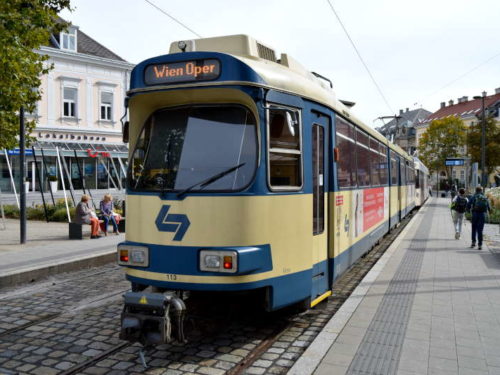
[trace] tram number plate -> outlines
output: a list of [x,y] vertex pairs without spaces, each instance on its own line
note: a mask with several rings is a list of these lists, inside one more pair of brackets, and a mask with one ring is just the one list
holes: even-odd
[[213,80],[218,78],[220,74],[220,62],[215,59],[200,59],[188,61],[180,62],[164,63],[148,65],[145,69],[144,74],[144,80],[147,85],[167,84],[183,82],[200,81]]
[[164,275],[165,280],[172,281],[178,280],[177,279],[177,275],[173,274],[164,274]]

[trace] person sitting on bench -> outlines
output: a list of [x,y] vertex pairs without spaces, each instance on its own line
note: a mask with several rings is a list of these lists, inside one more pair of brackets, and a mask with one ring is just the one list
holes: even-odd
[[99,220],[96,215],[94,211],[91,210],[88,204],[89,197],[85,194],[81,196],[81,200],[78,204],[76,208],[75,219],[75,223],[82,224],[87,224],[91,225],[91,239],[100,238],[99,231]]
[[109,222],[111,222],[113,227],[113,231],[117,236],[119,233],[118,227],[113,211],[113,205],[112,196],[109,194],[105,194],[102,201],[100,203],[101,218],[104,222],[104,233],[107,237],[107,230]]

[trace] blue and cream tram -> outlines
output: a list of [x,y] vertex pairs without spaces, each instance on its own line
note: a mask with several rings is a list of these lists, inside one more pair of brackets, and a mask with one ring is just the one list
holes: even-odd
[[268,310],[275,310],[294,303],[306,301],[312,307],[330,295],[333,282],[415,207],[415,175],[413,158],[360,121],[337,99],[328,82],[320,76],[310,72],[285,53],[278,58],[273,49],[245,35],[238,35],[172,43],[169,54],[149,59],[137,65],[132,72],[127,102],[131,120],[124,130],[130,142],[130,157],[128,174],[126,240],[118,246],[119,264],[124,265],[134,293],[127,297],[123,330],[134,330],[142,324],[131,306],[139,307],[170,291],[219,291],[223,292],[261,290]]

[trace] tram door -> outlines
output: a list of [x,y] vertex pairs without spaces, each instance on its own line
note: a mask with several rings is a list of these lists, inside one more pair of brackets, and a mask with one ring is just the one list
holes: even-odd
[[403,200],[403,177],[404,166],[402,161],[400,157],[398,155],[397,159],[398,167],[398,202],[397,206],[398,212],[399,222],[401,222],[403,216],[402,212],[403,204],[402,200]]
[[313,121],[311,138],[312,146],[312,172],[313,202],[313,227],[311,228],[313,233],[313,265],[311,303],[313,305],[320,300],[319,296],[323,296],[328,290],[328,229],[328,224],[327,220],[328,216],[328,180],[327,176],[329,175],[326,160],[328,154],[326,147],[328,136],[328,118],[324,117],[318,117]]

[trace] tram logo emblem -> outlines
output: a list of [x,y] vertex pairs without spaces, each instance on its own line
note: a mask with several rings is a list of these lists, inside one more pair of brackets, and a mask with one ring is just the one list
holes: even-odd
[[164,232],[172,232],[176,234],[173,238],[174,241],[181,241],[184,236],[190,225],[190,222],[187,216],[183,214],[168,214],[170,207],[169,205],[163,205],[156,219],[155,223],[159,231]]

